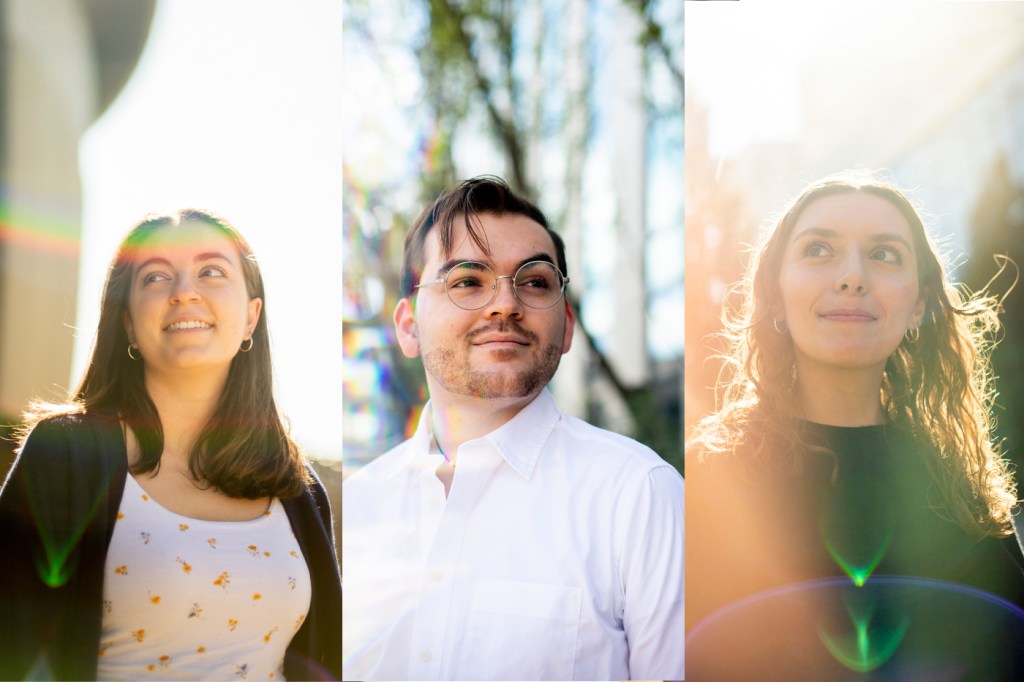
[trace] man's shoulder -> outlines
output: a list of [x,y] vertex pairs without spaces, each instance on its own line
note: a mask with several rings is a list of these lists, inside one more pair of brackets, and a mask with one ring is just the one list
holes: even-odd
[[627,436],[594,425],[575,417],[563,415],[561,433],[566,449],[586,459],[587,466],[604,465],[618,469],[625,467],[633,470],[646,472],[656,468],[671,467],[661,456],[649,447]]

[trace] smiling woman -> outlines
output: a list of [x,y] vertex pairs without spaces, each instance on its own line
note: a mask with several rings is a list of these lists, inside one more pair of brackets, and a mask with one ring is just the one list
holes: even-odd
[[[724,384],[723,408],[696,426],[687,445],[688,517],[687,563],[688,672],[726,679],[762,676],[766,657],[774,650],[772,671],[781,679],[835,679],[849,670],[891,672],[933,660],[973,661],[970,676],[997,679],[1017,663],[1005,637],[1024,631],[1024,558],[1012,536],[1011,517],[1017,489],[989,429],[993,394],[988,357],[998,327],[997,301],[983,293],[965,297],[949,281],[915,207],[898,188],[867,174],[845,174],[811,184],[789,206],[756,255],[744,287],[744,306],[728,322],[730,380]],[[969,621],[983,604],[1018,619],[1014,626],[984,610],[988,625],[959,642],[950,643],[920,608],[927,603]],[[919,593],[886,583],[879,574],[946,581],[948,587]],[[970,586],[980,597],[950,606],[955,585]]]
[[327,495],[283,426],[274,400],[263,279],[250,247],[230,223],[211,212],[191,209],[143,218],[124,239],[108,271],[95,344],[87,372],[67,405],[35,404],[16,462],[0,494],[0,573],[4,574],[3,603],[11,612],[0,627],[0,679],[139,679],[158,671],[162,679],[229,679],[251,675],[307,679],[340,676],[340,583]]

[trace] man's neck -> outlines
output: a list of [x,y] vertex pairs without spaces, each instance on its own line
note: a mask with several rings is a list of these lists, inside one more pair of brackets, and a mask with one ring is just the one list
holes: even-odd
[[431,426],[435,440],[448,461],[452,464],[456,462],[459,449],[463,443],[482,437],[507,423],[536,398],[536,395],[520,398],[487,399],[450,395],[431,395]]

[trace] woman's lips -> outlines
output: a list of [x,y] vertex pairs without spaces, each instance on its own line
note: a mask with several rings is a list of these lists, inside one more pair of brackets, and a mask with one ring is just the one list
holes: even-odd
[[877,317],[865,311],[853,310],[833,310],[821,314],[820,317],[829,321],[844,322],[871,322],[876,321]]

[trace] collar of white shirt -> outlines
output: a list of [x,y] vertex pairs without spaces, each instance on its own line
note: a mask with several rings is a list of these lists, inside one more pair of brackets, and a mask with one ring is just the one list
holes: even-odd
[[[543,446],[562,417],[550,392],[545,388],[516,415],[505,424],[484,436],[464,443],[459,452],[459,467],[465,469],[487,466],[494,463],[483,461],[489,452],[504,460],[513,470],[526,479],[531,478],[541,455]],[[429,401],[421,413],[416,430],[399,457],[392,461],[392,465],[384,475],[386,479],[396,476],[408,467],[413,467],[434,470],[440,465],[441,454],[431,454],[432,427],[431,404]],[[492,447],[477,447],[482,442]]]

